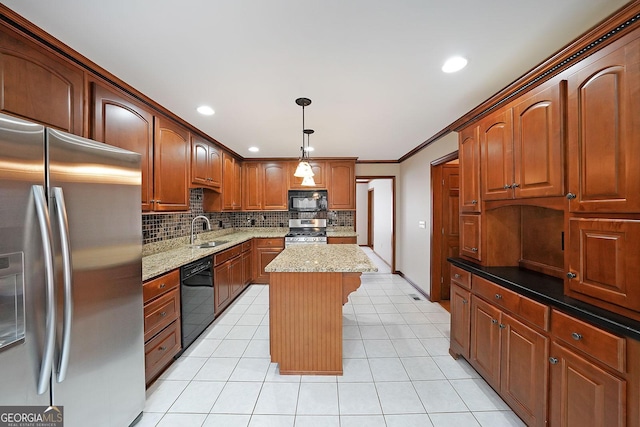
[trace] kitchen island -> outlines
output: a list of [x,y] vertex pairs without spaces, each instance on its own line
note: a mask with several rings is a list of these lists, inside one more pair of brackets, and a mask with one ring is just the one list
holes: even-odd
[[342,306],[348,301],[348,295],[360,286],[360,277],[362,272],[373,272],[378,270],[367,256],[357,245],[342,244],[340,245],[298,245],[287,248],[272,261],[265,269],[270,275],[269,297],[270,329],[270,345],[271,361],[279,364],[280,374],[335,375],[342,375]]

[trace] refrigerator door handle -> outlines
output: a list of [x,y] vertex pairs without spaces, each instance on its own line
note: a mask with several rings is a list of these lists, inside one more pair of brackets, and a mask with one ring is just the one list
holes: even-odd
[[64,292],[64,313],[62,339],[58,368],[57,381],[59,383],[65,380],[68,367],[71,342],[73,307],[73,283],[71,253],[67,212],[62,187],[54,187],[52,190],[57,221],[58,223],[62,253]]
[[42,241],[45,273],[46,303],[45,326],[45,335],[43,352],[39,377],[37,387],[37,393],[41,395],[47,392],[52,371],[52,366],[55,344],[55,333],[56,329],[55,314],[54,275],[52,243],[52,235],[48,210],[43,186],[33,184],[32,188]]

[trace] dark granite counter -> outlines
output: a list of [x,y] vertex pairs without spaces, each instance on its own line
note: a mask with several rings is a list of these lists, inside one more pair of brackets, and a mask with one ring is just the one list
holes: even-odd
[[459,258],[448,258],[449,262],[456,266],[534,300],[550,306],[575,317],[614,333],[635,339],[640,341],[640,322],[564,295],[564,280],[516,267],[484,267]]

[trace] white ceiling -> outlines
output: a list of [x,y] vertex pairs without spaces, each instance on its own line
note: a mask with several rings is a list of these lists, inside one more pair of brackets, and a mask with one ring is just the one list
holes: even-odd
[[[5,0],[4,4],[243,157],[297,157],[302,139],[302,109],[294,103],[297,97],[309,97],[313,103],[305,109],[307,127],[316,130],[310,141],[318,157],[358,157],[363,160],[395,160],[412,150],[625,4],[627,0],[326,0],[322,1],[300,0],[120,0],[98,1],[74,0]],[[463,54],[470,64],[458,74],[444,74],[440,69],[446,57]],[[201,104],[211,105],[217,113],[210,117],[200,116],[194,109]],[[255,154],[246,150],[253,144],[261,149]]]

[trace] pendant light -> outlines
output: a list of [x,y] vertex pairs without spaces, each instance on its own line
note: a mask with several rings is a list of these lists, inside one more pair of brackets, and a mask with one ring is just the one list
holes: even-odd
[[313,176],[314,174],[310,165],[308,162],[309,160],[309,144],[310,134],[314,133],[314,129],[303,129],[303,133],[307,135],[307,142],[306,149],[303,144],[303,150],[306,155],[306,164],[309,165],[309,169],[310,175],[304,176],[301,185],[304,186],[316,186]]
[[[300,158],[299,163],[293,176],[305,178],[309,177],[313,177],[314,174],[311,167],[309,163],[309,157],[308,152],[305,148],[305,143],[304,136],[306,132],[305,128],[304,115],[304,108],[311,104],[311,100],[307,98],[299,98],[295,101],[297,105],[302,106],[302,126],[303,132],[302,139],[301,154]],[[312,129],[310,133],[313,133]]]

